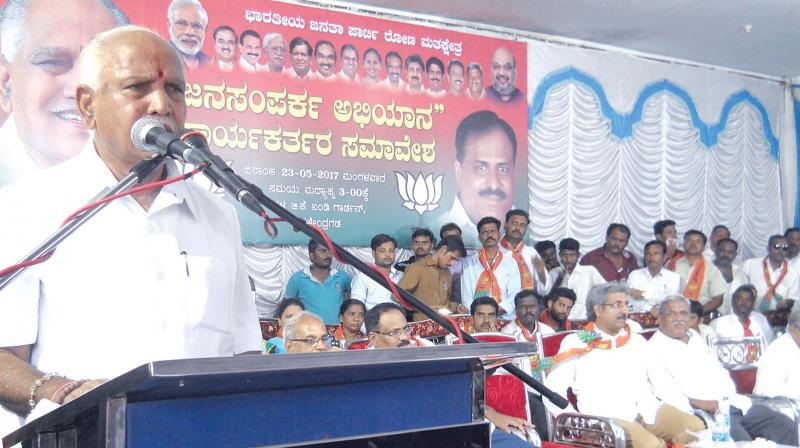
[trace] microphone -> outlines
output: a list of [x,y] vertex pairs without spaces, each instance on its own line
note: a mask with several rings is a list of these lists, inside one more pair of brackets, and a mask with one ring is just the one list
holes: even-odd
[[135,122],[131,130],[131,139],[135,147],[147,152],[153,152],[174,158],[196,166],[207,165],[201,170],[213,183],[222,188],[238,201],[256,214],[260,215],[265,212],[255,197],[249,190],[247,186],[233,171],[222,158],[212,153],[204,136],[197,131],[185,130],[173,133],[166,129],[164,123],[159,119],[150,116],[141,118]]

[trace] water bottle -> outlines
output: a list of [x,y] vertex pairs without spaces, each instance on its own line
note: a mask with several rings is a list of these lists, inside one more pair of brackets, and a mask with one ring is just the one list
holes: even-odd
[[727,446],[730,441],[730,408],[727,398],[720,401],[717,412],[714,415],[714,421],[712,433],[712,440],[715,446]]

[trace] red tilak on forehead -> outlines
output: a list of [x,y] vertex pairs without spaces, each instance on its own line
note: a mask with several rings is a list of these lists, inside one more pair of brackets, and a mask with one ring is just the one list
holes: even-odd
[[160,66],[158,69],[158,75],[159,79],[163,78],[164,74],[164,72],[162,68]]

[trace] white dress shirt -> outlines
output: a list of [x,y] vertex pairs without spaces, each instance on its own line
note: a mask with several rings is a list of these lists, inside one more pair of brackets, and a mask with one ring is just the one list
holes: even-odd
[[[547,386],[565,396],[567,388],[571,386],[577,398],[578,409],[581,413],[619,419],[634,422],[640,414],[646,423],[652,424],[655,420],[656,413],[661,404],[653,394],[648,380],[645,360],[647,348],[646,341],[641,335],[632,334],[626,344],[621,347],[616,347],[616,337],[622,335],[625,330],[613,337],[601,331],[597,331],[603,339],[612,341],[612,349],[596,349],[582,356],[562,362],[552,370],[545,381]],[[576,333],[566,336],[561,344],[559,353],[575,348],[582,348],[586,345]],[[545,401],[549,408],[557,413],[566,412],[571,410],[555,410],[549,401]]]
[[[542,259],[533,246],[523,245],[521,252],[524,261],[535,283],[535,291],[543,297],[548,294],[552,286],[552,280],[545,269],[545,277],[543,280],[538,274],[538,272],[535,268],[533,260],[537,258]],[[510,257],[514,263],[516,267],[517,265],[516,260],[513,260],[512,250],[506,248],[500,245],[500,249],[504,252],[504,257]],[[517,266],[517,272],[519,273],[519,269]],[[520,286],[521,284],[521,277],[520,279]]]
[[730,400],[731,404],[746,413],[752,404],[751,399],[736,393],[735,386],[728,372],[720,363],[700,335],[690,329],[688,343],[669,337],[658,329],[647,343],[647,365],[648,377],[655,395],[662,401],[688,413],[692,413],[691,399],[720,401],[724,398]]
[[[757,289],[758,294],[755,309],[761,310],[761,304],[768,288],[763,269],[763,262],[764,258],[752,258],[745,261],[741,267],[741,271],[745,279]],[[800,280],[796,271],[792,269],[788,269],[786,275],[775,290],[775,294],[783,299],[791,299],[795,300],[800,299],[800,294],[798,294],[800,286]],[[775,283],[780,276],[782,265],[774,270],[768,261],[767,266],[771,283]],[[774,310],[779,302],[776,296],[771,301],[769,309]]]
[[[743,324],[735,314],[731,314],[719,317],[710,322],[710,326],[717,334],[719,338],[741,337],[745,336]],[[749,316],[750,320],[749,327],[754,336],[763,336],[766,345],[770,343],[775,339],[774,333],[765,316],[758,312],[752,311]]]
[[[365,304],[367,311],[379,303],[393,302],[391,291],[370,278],[360,271],[352,278],[350,298],[361,300]],[[390,279],[395,283],[399,282],[404,273],[391,266],[391,271],[389,275]]]
[[796,400],[800,400],[800,348],[789,331],[770,344],[760,358],[754,390],[754,394],[772,397],[785,397]]
[[[62,243],[49,260],[28,270],[0,294],[0,346],[34,345],[30,364],[45,372],[57,372],[72,378],[113,378],[137,366],[155,360],[222,356],[261,349],[261,334],[243,260],[239,224],[234,209],[193,182],[178,182],[162,187],[149,210],[145,211],[130,195],[112,202]],[[117,183],[113,175],[96,153],[91,140],[78,156],[0,191],[0,207],[5,215],[0,225],[0,262],[4,266],[12,264],[53,231],[67,215],[90,200],[103,187]],[[178,175],[180,169],[169,161],[169,176]]]
[[[606,283],[606,281],[594,266],[577,264],[570,275],[565,274],[565,278],[562,282],[560,286],[574,290],[577,299],[568,317],[571,320],[582,320],[587,318],[586,305],[586,298],[589,291],[595,285]],[[550,271],[555,279],[565,269],[561,266]]]
[[642,291],[643,295],[641,299],[634,298],[631,302],[633,312],[649,312],[654,306],[658,306],[666,295],[679,294],[680,276],[676,273],[663,268],[654,276],[652,276],[648,267],[643,267],[630,272],[627,282],[628,287]]
[[[498,256],[502,255],[502,259],[499,265],[493,272],[498,282],[501,294],[501,301],[498,305],[506,311],[505,316],[498,316],[498,318],[506,318],[510,320],[514,318],[515,314],[514,295],[521,290],[521,285],[518,267],[512,257],[499,251]],[[484,269],[479,260],[480,250],[465,259],[463,271],[461,277],[461,284],[462,304],[469,309],[473,300],[476,287],[478,280]],[[488,260],[490,266],[492,260]]]

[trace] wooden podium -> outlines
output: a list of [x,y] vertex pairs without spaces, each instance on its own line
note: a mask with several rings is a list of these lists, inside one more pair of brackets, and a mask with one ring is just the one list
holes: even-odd
[[424,348],[262,356],[258,355],[153,362],[139,367],[104,384],[83,396],[29,423],[3,439],[4,448],[20,442],[25,448],[160,447],[242,447],[265,446],[387,447],[413,446],[426,447],[489,447],[489,425],[484,422],[484,359],[528,354],[534,351],[533,345],[525,343],[495,343]]

